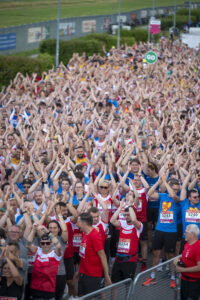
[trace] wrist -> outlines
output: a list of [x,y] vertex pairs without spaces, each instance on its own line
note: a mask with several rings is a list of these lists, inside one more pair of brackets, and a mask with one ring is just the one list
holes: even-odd
[[48,184],[48,181],[42,181],[42,184]]

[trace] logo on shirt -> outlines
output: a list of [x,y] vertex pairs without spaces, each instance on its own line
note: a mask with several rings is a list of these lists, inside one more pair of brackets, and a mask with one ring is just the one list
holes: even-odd
[[162,211],[167,211],[171,208],[172,204],[172,202],[168,202],[164,201],[162,204]]

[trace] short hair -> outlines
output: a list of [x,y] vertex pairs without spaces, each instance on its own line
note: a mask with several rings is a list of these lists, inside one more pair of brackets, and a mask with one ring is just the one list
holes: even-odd
[[100,210],[96,207],[91,207],[88,211],[89,215],[91,213],[98,213],[99,211]]
[[61,201],[59,202],[58,203],[57,201],[56,206],[59,205],[61,207],[67,207],[66,203]]
[[84,178],[84,174],[82,172],[78,171],[74,173],[75,177],[79,179],[80,180],[82,180]]
[[188,199],[190,197],[192,193],[198,193],[198,190],[194,188],[188,191]]
[[200,230],[198,226],[194,224],[191,224],[186,227],[186,228],[190,233],[194,233],[197,238],[198,238],[199,234],[200,234]]
[[132,158],[134,159],[130,159],[130,163],[131,165],[134,161],[135,162],[140,165],[141,164],[138,158]]
[[168,184],[171,186],[176,185],[180,185],[180,184],[178,180],[174,178],[170,179],[169,178]]
[[91,215],[87,212],[85,213],[81,213],[79,217],[80,217],[81,222],[85,222],[88,226],[92,226],[93,224],[93,219]]

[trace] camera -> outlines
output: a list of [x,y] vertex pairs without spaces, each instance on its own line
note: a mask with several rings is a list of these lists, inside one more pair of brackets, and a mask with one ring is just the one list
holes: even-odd
[[185,269],[186,265],[181,259],[179,262],[178,260],[177,266],[182,267],[184,267]]

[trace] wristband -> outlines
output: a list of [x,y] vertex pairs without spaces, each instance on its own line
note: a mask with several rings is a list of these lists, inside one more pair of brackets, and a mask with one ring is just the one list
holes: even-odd
[[44,181],[41,183],[45,184],[48,184],[48,181]]
[[28,212],[26,211],[22,211],[22,215]]

